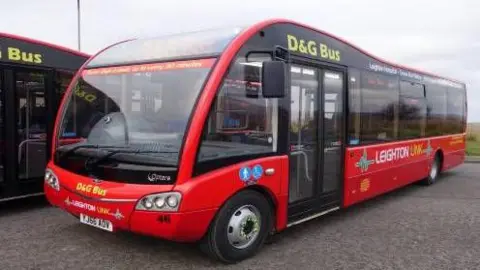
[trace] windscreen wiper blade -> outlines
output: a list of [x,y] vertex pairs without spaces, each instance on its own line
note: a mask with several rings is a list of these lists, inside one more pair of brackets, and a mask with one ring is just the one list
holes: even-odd
[[179,152],[173,151],[155,151],[145,150],[135,149],[137,150],[131,149],[117,149],[119,150],[114,150],[97,159],[91,160],[89,160],[85,165],[91,168],[96,167],[102,162],[106,160],[112,156],[121,153],[141,154],[148,153],[168,153],[175,154]]
[[60,154],[58,158],[63,158],[69,155],[77,150],[81,148],[92,149],[101,149],[112,148],[116,149],[121,148],[128,148],[125,146],[126,147],[120,146],[104,145],[92,144],[82,144],[73,147]]

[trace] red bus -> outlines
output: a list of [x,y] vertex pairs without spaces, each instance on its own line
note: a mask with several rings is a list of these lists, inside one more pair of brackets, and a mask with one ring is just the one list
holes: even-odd
[[0,175],[0,202],[33,196],[43,195],[44,177],[46,164],[50,157],[50,153],[54,122],[60,101],[75,73],[87,59],[89,55],[63,47],[24,37],[0,32]]
[[465,155],[466,89],[463,83],[386,62],[333,35],[296,22],[280,19],[264,21],[246,28],[187,33],[157,38],[129,40],[112,45],[92,57],[77,73],[59,111],[52,146],[52,156],[45,174],[45,192],[50,203],[75,216],[80,222],[111,232],[123,230],[180,242],[199,242],[206,253],[223,262],[236,262],[255,254],[269,236],[287,228],[415,182],[435,183],[440,173],[462,163]]

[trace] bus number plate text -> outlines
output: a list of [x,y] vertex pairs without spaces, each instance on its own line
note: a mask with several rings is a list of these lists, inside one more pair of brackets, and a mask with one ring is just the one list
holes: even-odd
[[80,214],[80,222],[97,228],[112,232],[113,230],[113,226],[111,222],[107,220],[92,217],[82,214]]

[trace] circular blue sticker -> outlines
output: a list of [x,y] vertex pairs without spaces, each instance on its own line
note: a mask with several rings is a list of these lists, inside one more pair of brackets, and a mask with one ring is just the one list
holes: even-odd
[[252,173],[254,178],[257,179],[261,178],[261,177],[263,173],[263,169],[261,165],[255,165],[253,168]]
[[244,167],[239,170],[239,175],[240,179],[244,182],[248,182],[250,180],[252,173],[249,167]]

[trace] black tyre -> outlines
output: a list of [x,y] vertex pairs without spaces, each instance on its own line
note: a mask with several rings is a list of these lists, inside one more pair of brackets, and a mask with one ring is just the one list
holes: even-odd
[[437,153],[433,161],[428,175],[427,178],[422,181],[423,184],[427,185],[431,185],[435,183],[438,179],[441,169],[442,164],[441,161],[440,155]]
[[273,210],[268,200],[261,193],[251,190],[247,190],[239,193],[229,199],[219,211],[210,226],[208,231],[201,244],[201,249],[212,258],[227,263],[235,263],[252,256],[262,247],[273,226]]

